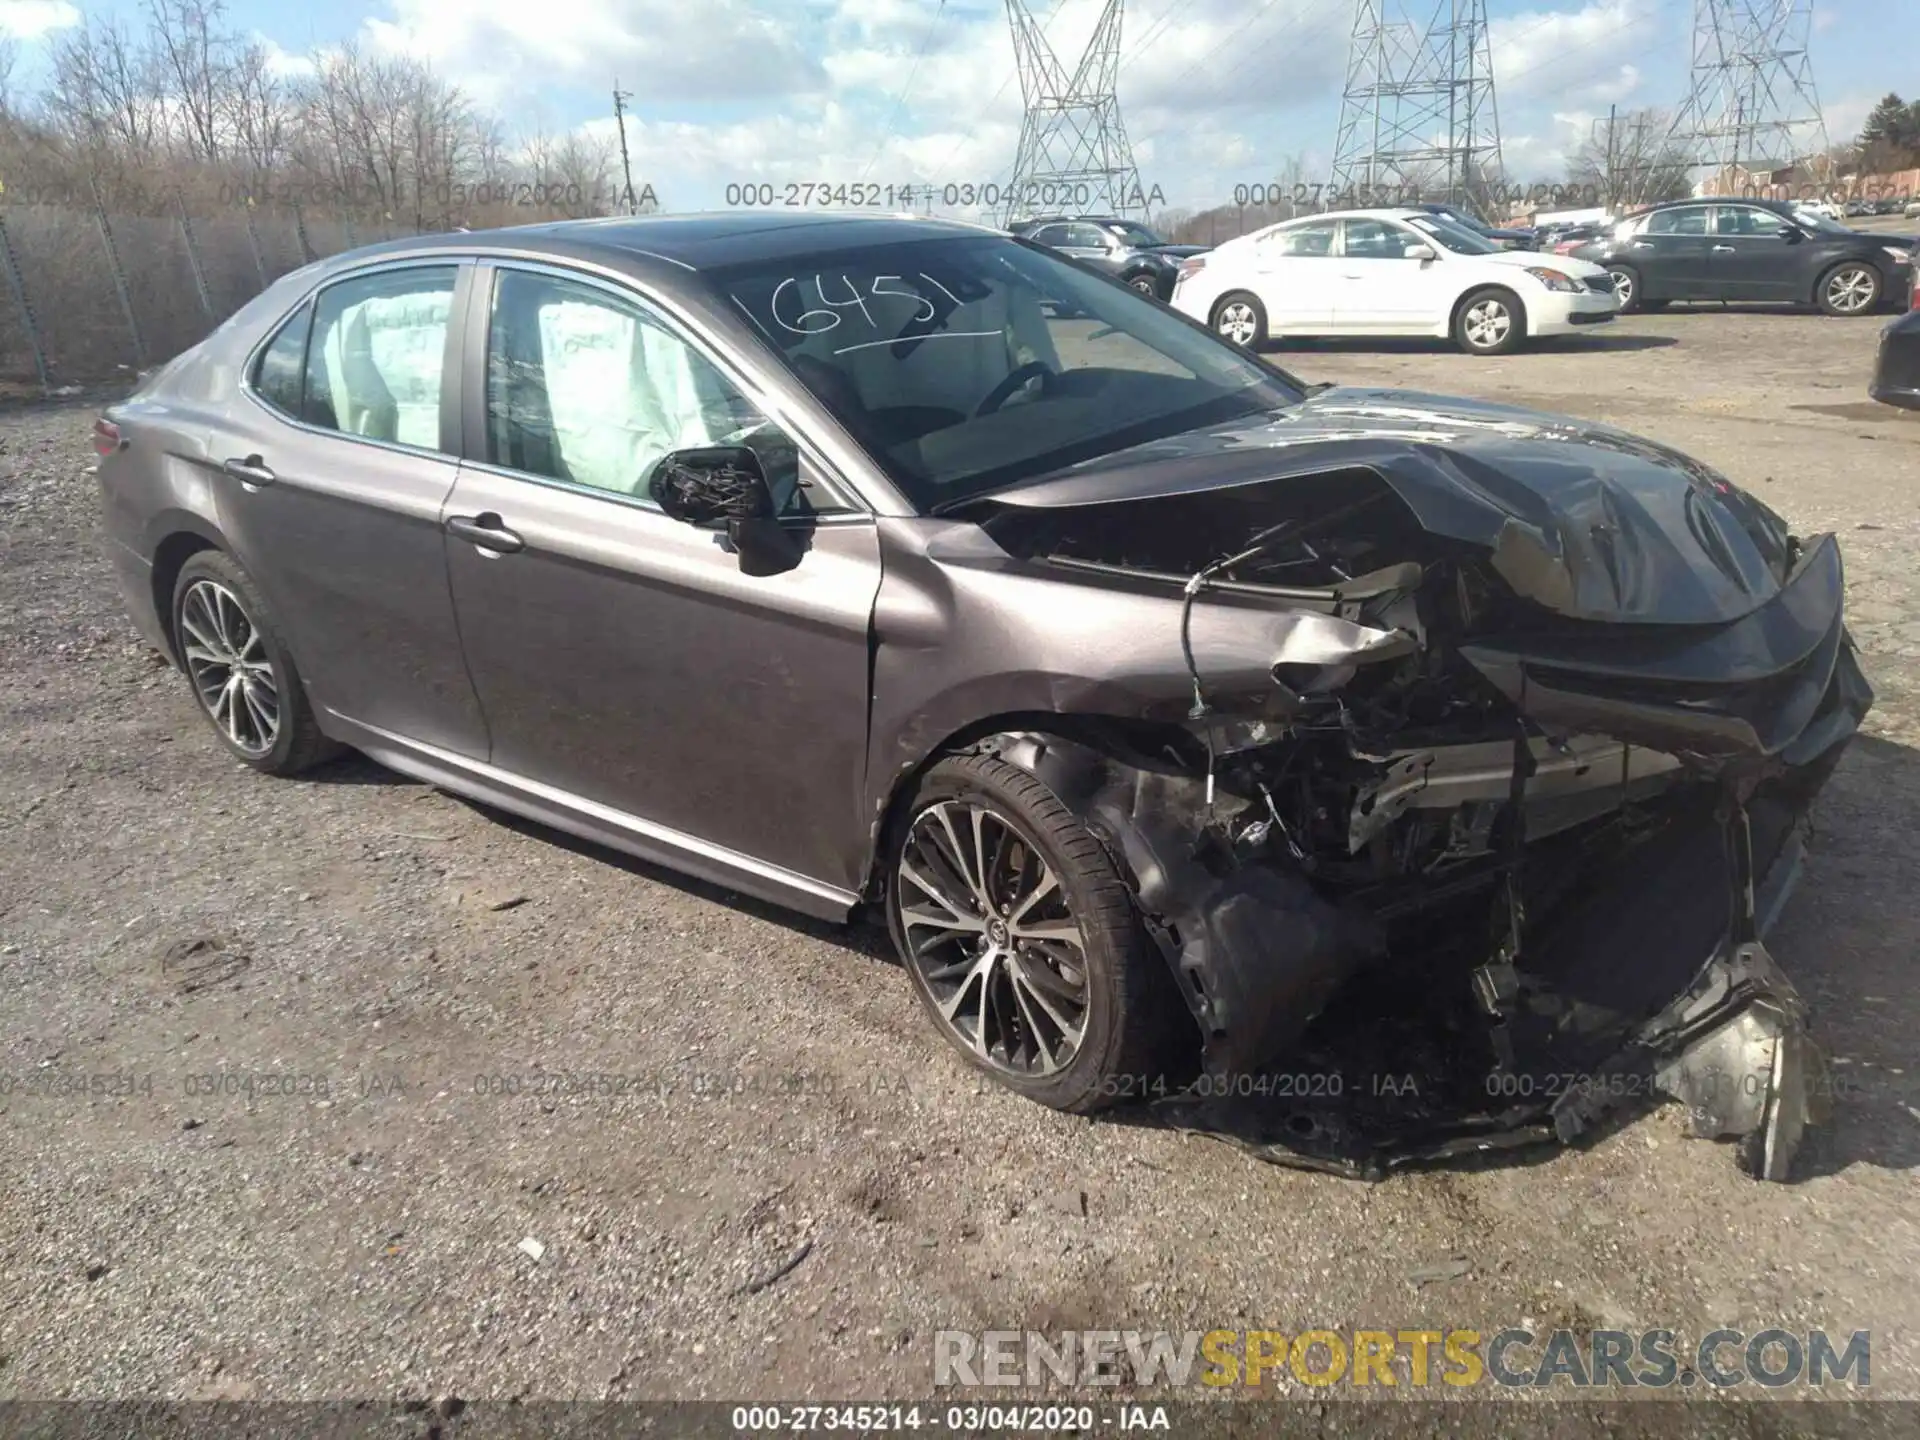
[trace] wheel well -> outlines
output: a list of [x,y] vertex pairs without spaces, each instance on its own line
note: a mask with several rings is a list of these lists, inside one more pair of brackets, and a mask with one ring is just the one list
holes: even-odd
[[1472,287],[1462,294],[1456,302],[1450,314],[1448,328],[1449,335],[1457,328],[1460,317],[1469,300],[1476,296],[1492,291],[1505,296],[1511,303],[1518,317],[1524,335],[1527,323],[1527,310],[1524,302],[1518,294],[1508,286],[1497,284],[1483,284]]
[[1063,714],[1056,712],[1015,712],[985,718],[951,734],[929,750],[918,762],[895,777],[879,815],[861,894],[868,903],[882,899],[888,857],[923,775],[941,760],[999,734],[1038,733],[1081,744],[1109,755],[1130,749],[1145,753],[1160,753],[1166,745],[1194,744],[1192,736],[1178,726],[1103,716]]
[[177,665],[180,661],[178,638],[174,630],[173,597],[180,572],[194,554],[220,548],[201,535],[191,532],[175,532],[165,538],[157,548],[152,569],[152,584],[156,616],[173,652],[171,657]]

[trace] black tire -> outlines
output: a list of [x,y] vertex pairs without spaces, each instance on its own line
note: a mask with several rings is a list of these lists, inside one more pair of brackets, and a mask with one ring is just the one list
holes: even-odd
[[1617,264],[1606,267],[1613,278],[1615,294],[1621,301],[1618,313],[1623,315],[1636,313],[1649,305],[1641,298],[1642,280],[1638,271],[1630,265]]
[[[1018,765],[987,755],[955,755],[935,763],[921,779],[907,814],[891,839],[887,877],[887,916],[893,941],[919,1000],[940,1033],[971,1065],[1021,1095],[1063,1112],[1090,1113],[1130,1098],[1177,1088],[1185,1073],[1168,1069],[1197,1052],[1198,1035],[1167,964],[1141,926],[1127,887],[1107,849],[1041,780]],[[985,810],[1053,873],[1068,920],[1078,928],[1086,1000],[1080,1039],[1070,1058],[1050,1074],[1017,1073],[1010,1065],[986,1059],[942,1013],[927,972],[954,968],[951,957],[970,953],[928,942],[917,957],[908,936],[901,895],[911,884],[902,874],[916,826],[948,802]],[[966,992],[971,981],[961,981],[955,991]]]
[[[177,655],[198,708],[228,751],[244,763],[266,775],[293,776],[339,753],[342,747],[322,734],[300,677],[269,606],[247,572],[231,557],[219,551],[203,551],[189,559],[177,577],[170,616]],[[273,681],[277,727],[269,744],[251,746],[238,742],[228,726],[217,720],[201,689],[201,673],[196,669],[186,617],[189,595],[209,583],[234,598],[247,629],[256,633]]]
[[[1256,350],[1271,339],[1267,316],[1260,298],[1247,291],[1232,291],[1221,297],[1213,306],[1209,323],[1215,334],[1229,343],[1250,350]],[[1250,332],[1240,328],[1238,307],[1244,307],[1246,317],[1250,322]],[[1235,338],[1236,334],[1244,334],[1248,338]],[[1231,324],[1235,333],[1228,333]]]
[[1151,271],[1142,271],[1124,277],[1124,283],[1136,292],[1152,299],[1158,300],[1162,298],[1160,283]]
[[1849,259],[1830,267],[1819,278],[1814,291],[1814,302],[1824,314],[1844,318],[1874,314],[1879,309],[1885,287],[1880,271],[1870,262]]
[[[1470,292],[1456,307],[1451,328],[1454,341],[1459,348],[1469,354],[1487,356],[1508,354],[1526,339],[1526,318],[1524,306],[1513,292],[1502,287],[1490,286]],[[1485,307],[1496,307],[1505,314],[1505,325],[1496,340],[1484,342],[1477,337],[1482,333],[1475,321]]]

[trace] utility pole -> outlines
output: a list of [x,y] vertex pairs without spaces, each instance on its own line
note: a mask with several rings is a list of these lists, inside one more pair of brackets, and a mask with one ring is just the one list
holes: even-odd
[[1610,215],[1614,212],[1617,203],[1618,187],[1616,179],[1615,140],[1615,130],[1617,119],[1617,105],[1610,104],[1607,126],[1606,153],[1606,207]]
[[612,93],[619,137],[626,209],[629,215],[637,214],[637,210],[625,121],[625,102],[632,98],[631,93],[620,90],[616,76]]

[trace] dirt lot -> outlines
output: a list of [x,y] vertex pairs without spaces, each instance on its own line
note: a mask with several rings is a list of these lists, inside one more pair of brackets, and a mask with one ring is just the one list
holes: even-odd
[[[1700,455],[1810,531],[1843,535],[1854,623],[1880,703],[1820,808],[1818,851],[1772,947],[1809,996],[1847,1084],[1833,1123],[1803,1151],[1800,1182],[1772,1187],[1743,1178],[1726,1148],[1685,1139],[1672,1106],[1573,1151],[1430,1170],[1368,1185],[1283,1170],[1131,1118],[1069,1120],[975,1083],[926,1026],[878,933],[819,927],[509,821],[352,759],[296,784],[256,778],[215,747],[179,678],[134,640],[97,549],[86,408],[15,410],[0,417],[0,997],[0,1154],[0,1397],[865,1397],[926,1395],[936,1328],[1569,1326],[1873,1330],[1873,1391],[1920,1398],[1920,1067],[1913,840],[1920,774],[1920,420],[1870,405],[1863,392],[1878,324],[1717,310],[1639,317],[1544,352],[1487,362],[1427,346],[1300,345],[1277,357],[1307,377],[1489,396],[1618,423]],[[541,1074],[632,1076],[624,1095],[542,1087]],[[253,1094],[209,1092],[248,1075]],[[790,1274],[749,1291],[809,1246]]]

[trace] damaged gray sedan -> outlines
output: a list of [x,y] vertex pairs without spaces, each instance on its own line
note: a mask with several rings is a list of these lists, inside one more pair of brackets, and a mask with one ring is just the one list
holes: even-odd
[[1419,1158],[1579,1135],[1622,1106],[1675,1096],[1756,1175],[1782,1178],[1827,1085],[1802,1002],[1763,945],[1798,863],[1806,812],[1872,702],[1843,620],[1841,558],[1833,536],[1804,537],[1710,469],[1646,440],[1573,420],[1427,395],[1308,387],[1121,286],[1016,239],[958,224],[826,214],[624,219],[412,240],[335,258],[287,277],[97,423],[109,548],[137,623],[178,664],[221,743],[256,770],[290,775],[349,745],[406,774],[740,891],[836,920],[880,910],[931,1021],[966,1060],[1033,1100],[1079,1112],[1135,1097],[1276,1159],[1368,1175]]

